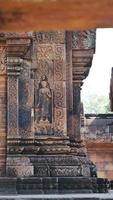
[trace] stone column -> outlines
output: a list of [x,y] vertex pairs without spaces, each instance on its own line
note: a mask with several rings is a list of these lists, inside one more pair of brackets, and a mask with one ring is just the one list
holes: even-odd
[[7,107],[6,102],[7,102],[6,97],[7,99],[6,94],[7,81],[6,72],[6,47],[4,46],[0,46],[0,176],[1,176],[5,175],[6,165],[6,137],[7,133],[6,122],[6,105]]
[[73,70],[72,65],[73,65],[72,61],[72,33],[71,31],[67,31],[66,34],[66,69],[66,75],[67,73],[66,80],[67,86],[66,90],[67,96],[66,94],[67,100],[67,132],[71,142],[79,141],[80,139],[80,104],[80,91],[81,83],[78,82],[76,78],[73,74]]
[[[7,123],[8,130],[7,143],[7,157],[6,172],[7,176],[29,176],[33,175],[34,170],[29,158],[29,157],[24,154],[23,156],[19,154],[21,154],[24,148],[24,144],[22,142],[22,136],[19,130],[19,117],[21,117],[19,114],[19,95],[20,91],[19,84],[20,78],[19,76],[22,68],[23,60],[19,58],[8,58],[8,71],[7,90],[7,96],[8,101],[7,112],[7,118],[8,122]],[[22,143],[23,145],[23,146],[21,145]]]
[[71,31],[67,31],[66,34],[66,95],[67,111],[67,135],[69,136],[70,140],[73,138],[73,122],[72,124],[73,120],[73,84],[72,80],[73,82],[72,67],[72,33]]
[[95,30],[87,30],[83,31],[76,31],[72,32],[72,57],[73,75],[73,132],[72,147],[77,147],[72,149],[75,151],[75,148],[80,154],[84,154],[85,150],[84,148],[83,150],[84,145],[82,143],[80,136],[80,128],[81,124],[80,120],[81,104],[80,95],[81,97],[81,92],[80,92],[83,81],[87,76],[89,72],[91,65],[93,56],[95,49]]
[[19,112],[18,110],[19,106],[19,102],[18,92],[19,94],[18,87],[18,77],[20,73],[22,61],[20,58],[9,58],[7,59],[8,63],[8,72],[7,89],[8,104],[7,108],[8,118],[7,116],[8,124],[8,139],[11,138],[15,139],[20,137],[19,134],[19,128],[18,124],[19,120]]
[[80,120],[81,104],[81,91],[80,93],[81,88],[79,87],[81,87],[79,83],[78,85],[74,80],[73,83],[73,124],[74,140],[76,141],[80,141],[80,122],[81,124]]

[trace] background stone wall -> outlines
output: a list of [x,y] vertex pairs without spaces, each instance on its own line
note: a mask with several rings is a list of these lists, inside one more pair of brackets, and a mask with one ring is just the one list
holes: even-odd
[[113,179],[113,115],[111,114],[104,114],[96,115],[86,114],[84,120],[82,118],[82,126],[81,130],[82,134],[82,138],[84,141],[85,142],[90,160],[94,162],[95,163],[97,167],[97,171],[98,177]]

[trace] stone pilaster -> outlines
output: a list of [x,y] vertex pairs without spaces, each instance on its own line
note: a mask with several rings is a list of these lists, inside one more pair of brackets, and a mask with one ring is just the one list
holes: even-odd
[[81,87],[83,83],[83,81],[87,76],[89,72],[91,65],[93,56],[95,49],[95,30],[85,30],[83,31],[78,31],[72,32],[72,63],[73,79],[72,77],[73,83],[73,126],[72,124],[73,129],[73,133],[71,139],[71,141],[72,151],[77,152],[79,152],[76,154],[82,155],[80,154],[84,155],[84,153],[86,150],[82,144],[81,142],[80,131],[81,122],[80,121],[81,103]]
[[67,31],[66,34],[66,95],[67,111],[67,134],[71,140],[72,136],[73,138],[73,130],[74,132],[73,127],[73,84],[72,79],[73,81],[72,68],[72,33],[71,31]]
[[6,102],[7,102],[6,97],[7,99],[6,90],[7,85],[6,72],[6,47],[4,46],[0,46],[0,176],[1,176],[5,175],[6,161],[6,137],[7,133],[6,122],[6,105],[7,107]]
[[72,56],[73,74],[73,117],[74,133],[74,137],[76,140],[80,140],[80,110],[81,105],[80,98],[81,94],[80,93],[80,89],[82,85],[83,81],[87,76],[89,72],[92,62],[93,55],[95,51],[95,37],[96,35],[95,30],[86,30],[82,31],[78,31],[72,32]]
[[19,94],[18,87],[18,77],[20,73],[22,61],[20,58],[9,58],[7,59],[8,63],[8,71],[7,88],[8,104],[7,108],[8,118],[7,116],[8,122],[8,138],[19,138],[19,131],[18,133],[19,128],[18,124],[19,120],[19,113],[18,109],[19,105],[19,99],[18,92]]
[[73,129],[74,135],[74,139],[78,141],[80,140],[80,120],[81,104],[81,91],[80,84],[77,84],[74,80],[73,82],[73,127],[74,131]]
[[[40,151],[46,153],[51,154],[56,153],[65,153],[70,151],[70,149],[68,145],[69,141],[67,135],[67,106],[66,93],[67,85],[66,80],[67,82],[66,71],[66,51],[65,36],[65,32],[61,32],[59,31],[57,32],[42,32],[34,33],[34,54],[36,58],[36,59],[33,64],[33,68],[36,67],[35,80],[35,96],[37,100],[34,102],[39,102],[40,95],[39,97],[40,85],[42,81],[42,80],[46,82],[47,86],[49,89],[50,95],[51,93],[49,100],[49,117],[46,116],[47,120],[43,119],[44,118],[39,115],[42,111],[40,105],[36,104],[35,107],[35,118],[38,119],[34,121],[35,126],[35,134],[34,132],[36,142],[39,143],[40,140],[41,147],[39,147]],[[48,139],[52,141],[50,146],[49,143]]]
[[80,115],[81,111],[81,83],[76,81],[77,80],[73,80],[73,116],[72,120],[73,134],[70,139],[71,143],[71,152],[76,154],[77,155],[82,156],[86,156],[86,150],[85,146],[82,141],[81,138],[80,128],[81,126],[81,119]]

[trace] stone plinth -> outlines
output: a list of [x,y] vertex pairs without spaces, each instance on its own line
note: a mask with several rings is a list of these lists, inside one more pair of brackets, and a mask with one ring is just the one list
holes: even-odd
[[76,177],[36,177],[18,178],[10,178],[4,177],[6,178],[0,178],[0,194],[60,194],[58,193],[62,194],[67,193],[67,194],[72,193],[86,193],[97,192],[97,186],[96,179],[94,178]]
[[34,174],[35,176],[39,176],[48,177],[46,176],[53,177],[74,177],[79,176],[90,177],[90,171],[89,160],[83,157],[74,156],[68,155],[43,155],[43,158],[42,155],[36,155],[38,156],[33,156],[31,157],[31,161],[34,165]]

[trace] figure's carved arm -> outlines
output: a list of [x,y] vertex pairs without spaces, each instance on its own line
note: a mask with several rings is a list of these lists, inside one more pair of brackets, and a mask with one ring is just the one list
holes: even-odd
[[47,94],[47,95],[50,99],[52,96],[50,91],[48,91]]

